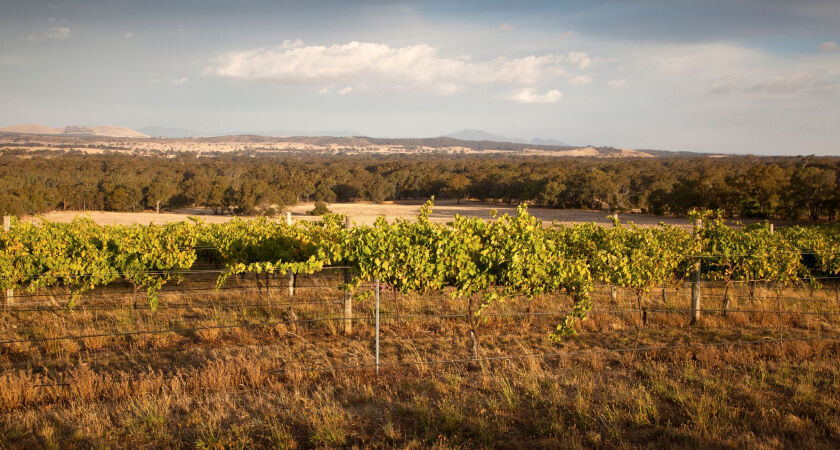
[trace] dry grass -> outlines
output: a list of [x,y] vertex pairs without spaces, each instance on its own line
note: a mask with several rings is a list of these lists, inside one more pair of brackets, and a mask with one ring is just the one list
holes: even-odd
[[[77,217],[89,217],[96,222],[104,225],[121,224],[157,224],[186,221],[190,216],[198,216],[209,223],[221,223],[231,220],[234,216],[224,215],[213,215],[209,209],[195,208],[157,214],[153,212],[134,212],[130,213],[95,211],[54,211],[38,216],[25,217],[24,220],[33,221],[43,219],[55,222],[68,222]],[[423,201],[395,201],[378,204],[371,202],[337,203],[328,205],[332,212],[349,215],[355,224],[372,225],[380,215],[391,221],[398,219],[415,219],[419,214]],[[431,219],[434,223],[444,223],[452,221],[456,215],[488,219],[492,210],[496,210],[501,214],[515,215],[516,207],[467,201],[459,203],[453,200],[437,200]],[[608,217],[609,213],[602,211],[539,208],[535,207],[529,209],[529,213],[540,219],[546,224],[556,221],[560,223],[586,223],[593,222],[608,226],[612,223]],[[662,222],[669,224],[690,227],[691,223],[688,219],[680,217],[656,216],[640,214],[619,215],[624,221],[631,221],[644,226],[652,226]],[[310,221],[321,220],[320,216],[311,216],[307,213],[314,208],[314,203],[303,202],[288,208],[295,221]]]
[[[3,312],[0,321],[3,339],[54,337],[174,329],[179,332],[47,341],[0,346],[0,447],[196,447],[200,448],[402,447],[412,448],[501,447],[631,447],[645,446],[778,448],[787,447],[836,447],[840,442],[840,342],[825,340],[715,347],[690,346],[702,342],[729,342],[778,337],[840,336],[840,316],[740,312],[705,314],[701,326],[688,327],[687,290],[669,291],[665,302],[658,291],[646,297],[647,323],[631,310],[636,300],[622,291],[613,305],[606,289],[596,291],[596,312],[581,325],[579,334],[556,347],[546,336],[559,317],[491,317],[479,328],[482,357],[561,353],[557,356],[491,360],[480,365],[461,362],[412,364],[470,357],[465,319],[405,318],[382,321],[382,373],[377,377],[370,368],[350,369],[341,366],[370,365],[373,357],[371,320],[357,321],[352,337],[341,334],[341,294],[333,289],[299,288],[294,312],[301,321],[291,330],[288,303],[281,292],[163,293],[162,305],[189,304],[185,308],[133,309],[132,299],[99,297],[85,302],[77,312]],[[463,314],[465,305],[442,297],[397,296],[387,291],[382,295],[382,315]],[[783,303],[784,311],[840,312],[832,291],[786,291]],[[737,289],[732,310],[777,310],[777,300],[761,291],[752,300],[745,289]],[[558,311],[569,306],[564,296],[546,296],[529,305],[535,311]],[[704,308],[719,309],[721,289],[704,290]],[[642,352],[608,352],[604,349],[679,345],[676,349]],[[524,311],[527,306],[521,299],[493,307],[493,313]],[[371,317],[371,300],[362,300],[353,306],[358,317]],[[320,279],[301,284],[332,285],[336,280]],[[251,323],[237,328],[198,328]]]

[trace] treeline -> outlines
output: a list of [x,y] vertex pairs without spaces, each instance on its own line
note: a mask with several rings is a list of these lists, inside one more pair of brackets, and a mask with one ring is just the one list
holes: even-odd
[[728,216],[824,220],[836,220],[840,209],[840,157],[684,157],[633,159],[563,158],[479,155],[373,156],[309,156],[298,154],[232,154],[198,157],[190,153],[149,156],[119,154],[85,155],[77,153],[32,154],[21,150],[7,150],[0,154],[0,212],[17,215],[66,209],[81,210],[136,211],[202,206],[220,213],[272,214],[298,201],[342,202],[360,200],[423,199],[433,196],[444,199],[495,201],[511,204],[525,202],[538,206],[645,212],[655,214],[685,214],[693,208],[721,209]]

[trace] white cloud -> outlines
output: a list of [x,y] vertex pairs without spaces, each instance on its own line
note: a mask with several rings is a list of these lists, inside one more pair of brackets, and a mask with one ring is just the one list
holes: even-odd
[[536,89],[532,88],[526,88],[514,92],[509,98],[509,100],[520,103],[532,104],[537,103],[554,103],[558,101],[562,98],[562,92],[556,89],[548,91],[542,94],[537,93]]
[[754,93],[774,95],[808,94],[815,95],[840,92],[840,74],[832,74],[822,70],[803,71],[790,74],[776,75],[758,79],[745,78],[717,84],[713,87],[712,92],[719,94],[726,94],[735,92],[746,93]]
[[753,48],[723,44],[705,44],[658,49],[656,60],[642,58],[636,62],[645,68],[658,84],[683,85],[679,89],[685,91],[689,86],[698,93],[733,94],[794,97],[840,92],[840,60],[828,54],[781,56]]
[[131,39],[136,36],[135,35],[133,32],[127,32],[124,34],[124,38],[129,39]]
[[282,44],[277,47],[283,49],[290,48],[303,47],[303,42],[300,38],[293,40],[284,40]]
[[573,52],[575,51],[569,53],[568,58],[570,62],[577,65],[579,69],[584,69],[590,66],[594,61],[584,52]]
[[189,81],[189,77],[168,77],[160,76],[153,73],[144,81],[148,84],[156,85],[165,82],[170,84],[174,86],[183,85]]
[[823,51],[833,51],[837,49],[839,45],[835,42],[831,41],[827,41],[820,44],[819,49]]
[[573,86],[582,86],[590,84],[592,80],[589,76],[581,75],[579,75],[569,80],[569,84]]
[[67,27],[53,27],[47,31],[42,34],[30,34],[26,36],[20,36],[21,39],[33,42],[44,40],[64,40],[70,37],[72,33],[71,29]]
[[278,47],[226,52],[214,58],[211,65],[204,70],[205,75],[241,80],[270,82],[285,85],[308,85],[319,91],[336,85],[357,86],[364,84],[375,89],[395,90],[411,92],[429,92],[448,96],[467,88],[492,85],[532,87],[567,76],[567,71],[588,67],[594,61],[585,53],[529,55],[516,58],[499,57],[476,62],[470,57],[446,57],[440,55],[438,49],[424,44],[401,47],[391,47],[385,44],[365,42],[353,42],[328,46],[305,45],[300,40],[286,41]]
[[354,88],[351,86],[347,86],[342,88],[338,90],[335,89],[335,86],[331,85],[328,86],[324,86],[318,89],[317,88],[317,93],[323,95],[332,93],[336,93],[340,95],[346,95],[353,92]]
[[607,87],[615,89],[624,87],[626,83],[626,80],[622,79],[617,79],[619,80],[611,80],[606,83]]
[[61,40],[68,39],[71,35],[71,29],[67,27],[54,27],[44,34],[45,39]]

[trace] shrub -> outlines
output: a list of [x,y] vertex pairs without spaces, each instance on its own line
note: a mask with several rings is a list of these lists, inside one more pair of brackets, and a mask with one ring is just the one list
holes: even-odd
[[316,202],[314,208],[310,211],[307,213],[310,215],[317,216],[321,216],[325,214],[327,214],[331,212],[328,208],[326,203],[322,202]]

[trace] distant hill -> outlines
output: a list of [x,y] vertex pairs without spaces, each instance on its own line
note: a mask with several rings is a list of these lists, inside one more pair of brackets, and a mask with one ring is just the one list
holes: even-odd
[[99,126],[88,127],[82,126],[71,126],[65,127],[63,134],[69,135],[90,136],[115,137],[136,138],[147,138],[150,136],[135,130],[124,127],[107,125],[101,125]]
[[[363,136],[342,137],[320,136],[301,136],[279,137],[251,135],[214,136],[200,139],[205,142],[221,143],[226,142],[264,144],[280,142],[285,142],[316,146],[333,146],[351,148],[362,148],[374,146],[384,146],[399,147],[410,150],[414,148],[428,148],[445,150],[455,148],[468,149],[477,152],[507,152],[534,155],[610,157],[649,157],[653,156],[647,152],[613,147],[586,147],[551,145],[541,145],[510,142],[465,140],[448,137],[422,138],[378,138]],[[673,153],[660,151],[658,156],[667,156]]]
[[[517,140],[479,130],[463,130],[448,136],[425,138],[378,138],[365,136],[348,130],[323,130],[307,132],[300,130],[281,130],[246,133],[233,133],[215,134],[179,128],[152,126],[142,128],[138,131],[124,127],[104,125],[100,126],[68,126],[64,128],[57,128],[36,124],[20,124],[0,128],[0,134],[19,134],[32,135],[32,139],[43,142],[60,143],[64,146],[73,139],[144,138],[154,137],[174,140],[191,138],[184,143],[198,141],[217,145],[222,152],[251,150],[235,147],[244,144],[261,144],[264,150],[279,148],[274,144],[283,144],[279,149],[284,151],[331,152],[354,152],[401,153],[440,151],[448,153],[507,153],[531,156],[633,158],[695,156],[719,157],[726,156],[694,152],[620,148],[607,146],[570,146],[556,140],[546,139]],[[173,146],[178,147],[178,142],[157,142],[153,141],[143,149],[172,150]],[[121,142],[115,149],[124,149]],[[201,149],[207,153],[215,150]]]
[[139,129],[138,131],[152,137],[175,138],[204,137],[208,137],[215,136],[215,134],[179,128],[174,128],[158,126],[148,126]]
[[124,127],[108,125],[88,126],[71,125],[64,128],[56,128],[35,124],[19,124],[0,128],[0,133],[30,134],[49,135],[84,136],[116,137],[131,138],[148,138],[149,136],[140,132]]
[[228,133],[229,135],[242,134],[246,134],[270,137],[292,137],[296,136],[317,137],[346,137],[359,136],[362,134],[349,130],[322,130],[308,131],[302,130],[289,129],[285,130],[261,131],[242,133]]
[[[550,145],[540,145],[509,142],[464,140],[447,137],[425,138],[378,138],[362,136],[342,137],[319,136],[315,137],[304,136],[276,137],[249,135],[237,135],[235,136],[218,136],[199,139],[205,142],[222,143],[226,142],[264,144],[284,142],[307,145],[315,147],[343,147],[349,149],[362,149],[379,146],[394,148],[384,151],[411,151],[423,148],[450,151],[454,149],[468,149],[475,152],[488,152],[492,153],[505,152],[516,154],[537,156],[544,155],[549,156],[568,157],[645,158],[655,156],[645,151],[611,147],[585,147]],[[674,153],[660,151],[657,156],[670,156]]]
[[536,145],[563,146],[568,146],[568,144],[563,141],[552,139],[537,138],[534,138],[529,141],[529,143]]
[[217,133],[205,132],[179,128],[174,128],[158,126],[147,126],[138,130],[150,136],[168,138],[210,137],[229,136],[243,136],[241,135],[268,137],[290,137],[295,136],[318,137],[348,137],[360,135],[360,133],[348,130],[320,130],[310,131],[290,129],[283,130],[261,131],[236,131]]
[[46,135],[61,134],[64,129],[62,128],[55,128],[37,124],[18,124],[4,127],[0,127],[0,132],[26,134],[42,134]]
[[475,141],[486,141],[509,142],[517,142],[520,140],[513,139],[503,136],[490,133],[482,130],[465,129],[460,131],[443,136],[455,139]]
[[554,139],[532,138],[534,139],[510,138],[481,130],[465,129],[460,131],[443,136],[445,137],[462,140],[473,141],[506,142],[524,144],[543,145],[554,146],[568,146],[568,144],[562,141]]
[[551,151],[575,149],[575,146],[561,145],[540,145],[508,141],[472,140],[459,139],[446,136],[432,138],[379,138],[361,137],[374,144],[383,145],[392,145],[421,146],[434,148],[461,147],[467,148],[478,151],[488,150],[511,151],[517,152],[527,150],[546,150]]

